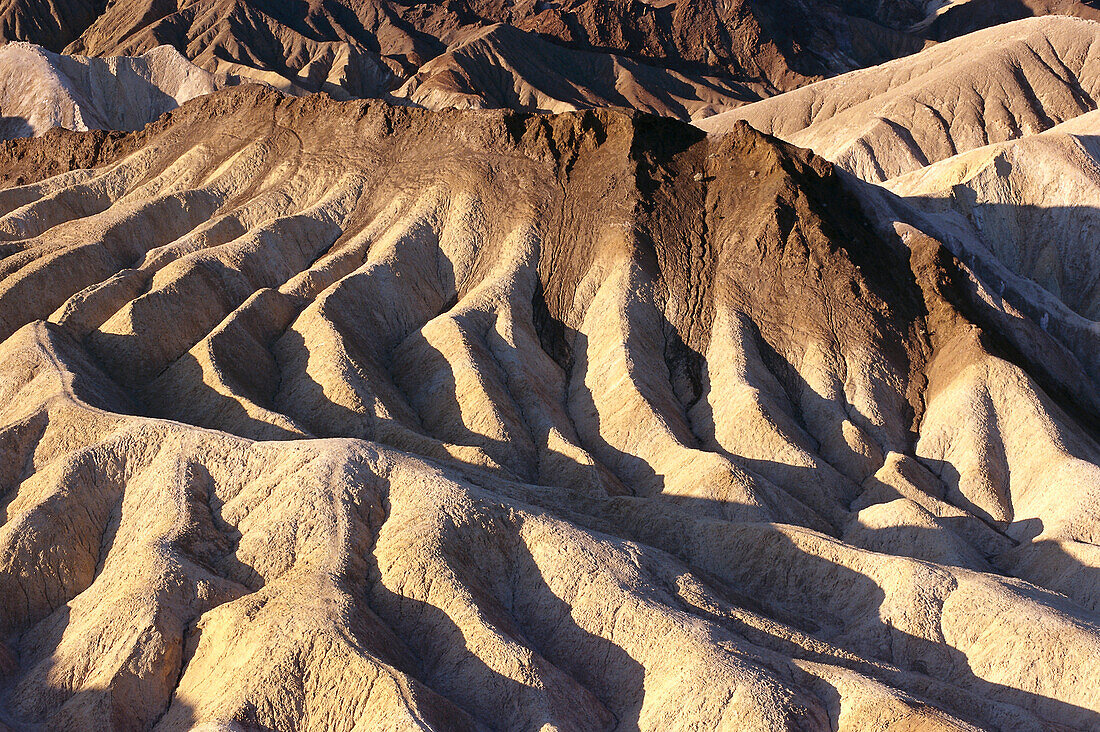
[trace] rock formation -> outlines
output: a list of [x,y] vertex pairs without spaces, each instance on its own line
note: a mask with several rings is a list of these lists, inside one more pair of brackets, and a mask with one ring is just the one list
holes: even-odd
[[[451,53],[468,54],[467,37],[502,25],[563,49],[583,53],[571,59],[566,77],[595,71],[579,85],[597,87],[608,79],[607,65],[644,66],[640,76],[669,73],[689,77],[674,87],[712,86],[714,77],[766,97],[819,79],[911,54],[937,42],[1012,20],[1052,14],[1100,19],[1100,11],[1079,0],[957,0],[950,2],[859,0],[734,0],[718,3],[707,0],[467,0],[444,3],[415,3],[393,0],[191,0],[0,0],[0,41],[28,41],[55,52],[104,57],[140,55],[160,45],[171,45],[206,71],[257,80],[293,93],[323,91],[342,97],[381,97],[429,70],[424,65]],[[472,94],[484,97],[477,106],[492,106],[503,74],[522,71],[507,86],[543,88],[557,83],[556,75],[515,56],[510,63],[466,79]],[[536,56],[569,56],[543,47]],[[746,101],[738,92],[723,107]],[[603,56],[599,61],[582,59],[593,53]]]
[[213,91],[233,80],[218,77],[197,67],[170,46],[161,46],[135,57],[91,58],[56,54],[28,43],[8,43],[0,48],[0,140],[41,134],[54,127],[83,131],[94,129],[129,131],[140,129],[184,101]]
[[1100,320],[1100,250],[1095,243],[1095,232],[1100,230],[1100,148],[1095,132],[1100,130],[1100,112],[1093,111],[1061,124],[1041,134],[975,149],[891,180],[886,186],[945,232],[973,242],[1012,271],[1035,282],[1058,301],[1090,321]]
[[833,78],[699,121],[699,127],[716,134],[741,121],[798,145],[809,148],[868,181],[881,182],[968,150],[1040,132],[1096,108],[1100,93],[1100,23],[1064,17],[1047,17],[1010,23],[940,44],[909,57]]
[[618,55],[568,49],[506,25],[499,24],[477,32],[425,64],[398,89],[386,96],[388,100],[433,109],[504,108],[524,111],[559,112],[602,107],[623,107],[683,119],[708,116],[759,98],[760,85],[731,82],[721,77],[685,74],[648,65]]
[[547,116],[509,111],[431,111],[315,96],[296,99],[249,84],[194,99],[137,133],[56,132],[0,148],[0,415],[0,720],[15,728],[214,729],[1095,729],[1100,717],[1100,457],[1095,339],[1059,325],[1091,315],[1086,288],[1042,318],[1020,309],[988,276],[995,261],[1029,278],[1042,252],[971,254],[961,233],[913,202],[919,184],[867,192],[821,158],[737,122],[721,136],[637,112],[601,110]]
[[83,33],[107,8],[108,0],[0,0],[0,42],[21,41],[42,45],[55,52],[59,52]]

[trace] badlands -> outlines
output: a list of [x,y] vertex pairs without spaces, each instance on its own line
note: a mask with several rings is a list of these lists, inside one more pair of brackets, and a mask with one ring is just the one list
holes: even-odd
[[0,367],[0,730],[1100,730],[1100,244],[1100,15],[1089,3],[976,0],[941,3],[467,0],[445,3],[242,0],[4,0],[0,11]]

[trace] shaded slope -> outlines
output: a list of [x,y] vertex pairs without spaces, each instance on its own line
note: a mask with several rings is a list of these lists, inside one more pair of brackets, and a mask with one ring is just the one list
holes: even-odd
[[178,0],[167,3],[151,0],[111,4],[81,36],[66,48],[66,53],[100,56],[135,55],[160,45],[172,45],[199,66],[211,72],[234,74],[295,92],[325,91],[342,96],[376,97],[393,86],[394,74],[438,52],[439,42],[412,29],[399,20],[386,2],[363,2],[349,7],[339,3],[311,3],[249,2],[245,0]]
[[3,0],[0,4],[0,41],[24,41],[41,45],[57,53],[82,34],[105,10],[108,4],[107,0]]
[[[326,0],[288,3],[269,0],[143,0],[109,3],[75,0],[60,5],[54,0],[5,0],[0,6],[0,40],[23,40],[76,54],[102,56],[137,55],[163,44],[172,45],[209,72],[236,74],[292,91],[327,91],[339,96],[378,97],[407,81],[430,61],[454,48],[469,34],[501,24],[534,35],[561,48],[627,59],[709,85],[708,77],[722,78],[725,84],[749,85],[764,96],[799,87],[816,79],[884,62],[969,32],[1034,15],[1073,15],[1096,20],[1100,12],[1078,0],[974,0],[936,4],[912,0],[873,3],[860,0],[771,1],[747,0],[716,4],[707,0],[613,0],[609,2],[522,0],[466,0],[449,3],[406,3],[389,0]],[[521,81],[538,88],[549,82],[538,71]],[[492,74],[473,85],[491,95]],[[582,61],[565,76],[575,76],[591,64]],[[599,86],[600,77],[582,84]]]
[[994,26],[1035,16],[1057,15],[1072,16],[1090,20],[1100,20],[1100,11],[1089,4],[1075,0],[948,0],[948,2],[934,4],[928,8],[929,14],[911,29],[932,40],[943,41]]
[[1049,2],[998,0],[953,4],[935,11],[921,2],[871,3],[840,0],[711,3],[702,0],[583,2],[474,0],[445,4],[408,4],[379,0],[334,0],[290,5],[259,0],[222,0],[206,5],[189,0],[177,0],[168,4],[144,2],[111,5],[70,49],[74,52],[104,55],[137,54],[154,44],[171,43],[208,70],[225,63],[276,73],[307,89],[341,88],[355,96],[374,95],[371,84],[386,84],[385,69],[372,66],[379,59],[403,80],[455,43],[459,35],[501,23],[573,50],[614,54],[690,76],[724,76],[732,82],[756,84],[768,92],[788,90],[822,75],[832,75],[916,52],[933,40],[943,40],[1009,20],[1053,13],[1095,18],[1097,11],[1076,0]]
[[1100,130],[1100,112],[1092,111],[1038,135],[973,150],[889,181],[888,189],[909,199],[910,203],[949,229],[954,225],[958,236],[982,242],[988,254],[1018,274],[1029,278],[1088,320],[1100,321],[1100,251],[1094,244],[1100,206],[1100,151],[1097,134]]
[[429,108],[505,108],[527,111],[558,112],[597,107],[626,107],[654,114],[684,118],[709,114],[759,98],[752,86],[727,82],[715,77],[693,77],[636,62],[631,59],[610,54],[569,50],[504,25],[497,25],[476,34],[423,66],[390,97]]
[[[1085,675],[1100,657],[1095,547],[1100,538],[1098,429],[1075,412],[1073,390],[1096,400],[1072,355],[1042,363],[1011,345],[1007,314],[962,260],[913,228],[896,240],[876,234],[827,162],[738,125],[719,141],[677,122],[607,111],[552,116],[427,111],[281,95],[244,86],[196,99],[124,143],[95,134],[97,170],[75,170],[0,191],[0,406],[4,523],[0,530],[0,592],[8,657],[2,708],[12,721],[71,728],[90,718],[175,730],[202,723],[288,728],[379,727],[650,729],[746,724],[763,729],[1034,729],[1096,726],[1100,699]],[[1050,355],[1067,349],[1033,322],[1017,317],[1019,332]],[[15,163],[48,154],[42,137],[6,149]]]
[[155,45],[171,43],[199,65],[212,71],[230,71],[271,82],[276,74],[307,90],[343,91],[354,96],[377,96],[406,78],[468,31],[503,22],[579,50],[617,52],[659,66],[692,73],[730,74],[735,79],[784,88],[804,77],[790,71],[776,46],[763,37],[752,12],[740,3],[720,8],[694,0],[682,4],[640,8],[621,0],[601,5],[578,3],[567,7],[531,1],[516,5],[491,0],[452,4],[405,4],[376,0],[303,4],[287,7],[277,3],[219,0],[213,4],[182,0],[166,6],[148,1],[112,5],[67,51],[100,56],[139,53]]

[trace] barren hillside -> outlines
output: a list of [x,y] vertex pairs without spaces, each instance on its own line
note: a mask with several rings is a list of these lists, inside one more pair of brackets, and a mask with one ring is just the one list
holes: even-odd
[[84,32],[106,9],[109,0],[0,0],[0,38],[3,42],[22,41],[42,45],[53,51],[58,52]]
[[902,198],[859,204],[829,162],[736,123],[724,137],[635,112],[597,111],[546,116],[497,111],[429,111],[315,97],[296,99],[249,85],[194,99],[139,133],[55,133],[0,148],[0,172],[22,184],[0,190],[0,626],[0,719],[15,728],[83,729],[91,718],[113,728],[206,729],[1088,729],[1100,726],[1100,497],[1099,392],[1080,340],[1016,307],[949,241],[881,213]]
[[136,57],[90,58],[55,54],[40,47],[25,43],[8,43],[0,48],[0,140],[41,134],[54,127],[83,131],[91,129],[130,131],[140,129],[183,101],[212,92],[229,81],[198,68],[170,46],[160,46]]
[[[1042,134],[980,148],[951,158],[890,181],[887,187],[959,239],[979,242],[987,254],[1044,288],[1049,294],[1090,321],[1100,321],[1100,251],[1095,238],[1100,226],[1100,149],[1096,133],[1100,131],[1100,111],[1093,111],[1057,126]],[[1095,374],[1100,381],[1100,367]]]
[[[480,108],[502,103],[497,85],[505,72],[513,75],[506,86],[541,89],[558,84],[559,73],[572,80],[592,70],[595,76],[578,80],[582,87],[598,87],[607,80],[607,64],[645,67],[636,77],[671,74],[689,77],[679,88],[711,87],[713,82],[751,89],[753,99],[792,89],[815,80],[911,54],[937,42],[1013,20],[1054,14],[1100,19],[1100,11],[1079,0],[959,0],[952,2],[857,0],[739,0],[717,3],[706,0],[463,0],[445,3],[404,2],[396,0],[139,0],[0,0],[0,41],[28,41],[53,51],[101,57],[139,55],[161,45],[172,45],[206,71],[238,75],[295,92],[322,90],[340,96],[379,98],[429,70],[424,65],[450,53],[469,54],[470,48],[459,49],[470,35],[499,25],[537,37],[538,59],[552,57],[564,67],[550,70],[516,59],[491,71],[464,66],[462,107],[478,96]],[[747,100],[738,92],[712,111],[719,111]],[[585,60],[585,54],[599,54],[601,61]],[[642,95],[658,93],[643,84]],[[609,98],[599,93],[585,103]],[[435,93],[433,101],[451,97]]]
[[644,64],[617,55],[567,49],[502,24],[475,33],[446,52],[428,62],[387,98],[431,109],[502,108],[527,111],[560,112],[603,107],[621,107],[682,119],[710,115],[758,98],[757,85],[733,83],[721,77],[687,75]]
[[1040,132],[1096,108],[1100,92],[1100,23],[1059,16],[1018,21],[975,33],[930,48],[906,58],[840,76],[699,121],[700,128],[718,134],[743,119],[756,128],[817,152],[866,180],[880,182],[968,150]]

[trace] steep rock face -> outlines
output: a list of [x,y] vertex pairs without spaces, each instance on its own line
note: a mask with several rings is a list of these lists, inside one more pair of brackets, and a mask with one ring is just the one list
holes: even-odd
[[1100,11],[1091,5],[1075,0],[949,0],[941,3],[934,3],[927,7],[928,13],[923,20],[910,29],[919,33],[924,37],[937,41],[944,41],[983,29],[1031,17],[1051,15],[1072,16],[1090,20],[1100,20]]
[[[22,184],[0,192],[0,447],[3,718],[17,725],[147,727],[614,729],[749,726],[760,729],[1088,729],[1100,721],[1100,696],[1087,674],[1100,660],[1098,429],[1079,404],[1098,395],[1066,344],[996,298],[969,264],[911,225],[883,235],[864,215],[829,163],[738,124],[718,140],[678,122],[605,110],[548,117],[503,112],[430,112],[238,87],[194,100],[137,134],[84,133],[8,143],[0,165],[18,169]],[[77,149],[94,169],[29,165]]]
[[[1096,309],[1100,264],[1092,234],[1100,204],[1100,180],[1094,131],[1100,118],[1094,110],[1037,135],[976,148],[890,180],[880,187],[850,180],[851,186],[884,227],[892,231],[899,222],[913,223],[942,240],[989,284],[985,296],[1009,314],[998,327],[1019,352],[1026,353],[1041,370],[1057,363],[1080,371],[1067,383],[1084,385],[1073,389],[1071,401],[1087,413],[1098,408],[1092,393],[1100,384],[1100,312]],[[1035,323],[1073,355],[1047,348],[1044,337],[1036,341],[1026,323]]]
[[968,150],[1040,132],[1096,108],[1100,85],[1100,23],[1070,18],[1052,17],[1024,20],[974,33],[877,67],[856,71],[699,121],[700,128],[717,134],[742,119],[756,128],[817,152],[865,180],[878,183]]
[[[824,75],[833,75],[914,53],[930,44],[1009,20],[1051,14],[1098,18],[1098,11],[1077,0],[975,0],[932,5],[916,0],[873,2],[858,0],[773,1],[741,0],[716,4],[705,0],[615,0],[607,2],[524,0],[467,0],[449,3],[406,3],[389,0],[330,0],[290,3],[267,0],[145,0],[126,2],[29,0],[5,0],[0,6],[0,39],[28,41],[73,54],[103,56],[139,55],[163,43],[172,45],[209,72],[235,74],[292,91],[326,91],[342,96],[379,97],[401,85],[433,59],[454,49],[468,33],[503,24],[569,50],[617,56],[654,68],[653,73],[684,74],[703,84],[706,77],[720,77],[728,84],[747,85],[762,96],[799,87]],[[493,97],[492,75],[474,79],[478,94]],[[539,87],[542,72],[523,81]]]
[[[118,131],[90,131],[86,134],[55,126],[38,138],[17,138],[0,142],[0,185],[5,188],[39,180],[79,168],[93,168],[139,146],[144,137],[142,132],[130,134]],[[158,123],[151,123],[151,127],[158,128]]]
[[520,0],[469,0],[453,3],[400,3],[387,0],[342,0],[293,4],[256,0],[175,0],[168,4],[143,1],[111,4],[70,48],[72,52],[99,55],[135,54],[161,43],[171,43],[205,68],[228,62],[275,73],[314,90],[321,81],[359,96],[372,83],[385,83],[385,67],[405,78],[454,44],[457,35],[501,23],[575,50],[609,52],[662,68],[694,76],[719,75],[740,83],[754,83],[767,93],[792,89],[822,74],[831,75],[913,53],[930,44],[1011,20],[1049,14],[1098,18],[1097,10],[1076,0],[989,0],[931,6],[919,1],[887,2],[839,0],[713,3],[700,0],[614,0],[607,2]]
[[4,110],[0,124],[0,138],[8,139],[40,134],[54,127],[83,131],[97,129],[126,131],[139,129],[184,101],[211,92],[233,80],[216,77],[192,64],[171,46],[161,46],[135,57],[91,58],[56,54],[28,43],[10,43],[0,47],[0,109]]

